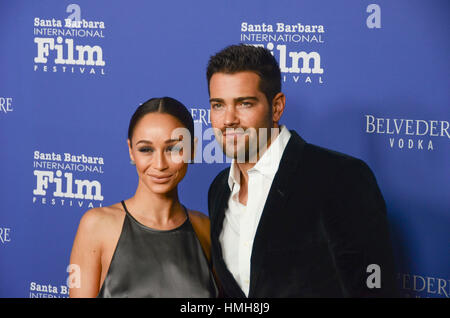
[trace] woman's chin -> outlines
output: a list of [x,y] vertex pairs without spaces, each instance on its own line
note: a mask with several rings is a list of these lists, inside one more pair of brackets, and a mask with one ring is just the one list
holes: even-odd
[[155,183],[147,184],[147,188],[152,192],[156,194],[162,194],[160,195],[167,194],[173,191],[174,188],[176,188],[176,184],[171,183],[173,182],[170,182],[166,183]]

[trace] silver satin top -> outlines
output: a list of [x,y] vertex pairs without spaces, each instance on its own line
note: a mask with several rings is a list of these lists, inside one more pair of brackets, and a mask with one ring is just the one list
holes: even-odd
[[138,222],[128,211],[124,202],[121,202],[126,213],[120,237],[113,255],[108,272],[97,297],[115,297],[120,298],[127,297],[140,298],[149,297],[170,298],[174,297],[193,298],[204,298],[217,297],[218,291],[209,265],[189,218],[178,228],[166,231],[152,229]]

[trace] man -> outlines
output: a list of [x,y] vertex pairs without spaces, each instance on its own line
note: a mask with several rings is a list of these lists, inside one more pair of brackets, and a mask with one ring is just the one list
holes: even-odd
[[295,132],[279,124],[287,100],[281,90],[281,74],[276,59],[264,48],[240,44],[230,46],[210,58],[207,70],[211,109],[211,122],[216,134],[216,138],[226,155],[234,158],[231,167],[220,172],[211,184],[208,195],[208,204],[211,223],[212,256],[213,265],[227,297],[389,297],[394,295],[394,270],[384,201],[371,170],[361,160],[307,143]]

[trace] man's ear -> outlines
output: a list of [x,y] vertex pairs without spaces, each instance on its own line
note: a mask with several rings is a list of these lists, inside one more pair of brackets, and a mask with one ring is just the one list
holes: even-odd
[[286,99],[285,95],[282,92],[278,92],[280,93],[276,94],[272,101],[272,120],[274,123],[278,123],[279,119],[280,120],[285,108]]

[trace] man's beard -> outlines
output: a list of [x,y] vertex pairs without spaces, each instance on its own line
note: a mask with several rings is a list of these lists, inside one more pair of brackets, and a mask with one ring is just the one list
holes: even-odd
[[236,128],[227,128],[222,130],[215,128],[214,131],[217,140],[222,147],[223,151],[227,157],[234,159],[239,163],[256,163],[261,156],[265,151],[267,147],[269,138],[275,134],[269,128],[259,128],[258,131],[254,128],[234,127]]

